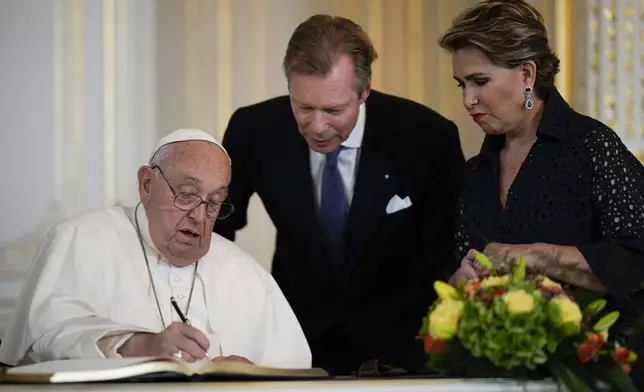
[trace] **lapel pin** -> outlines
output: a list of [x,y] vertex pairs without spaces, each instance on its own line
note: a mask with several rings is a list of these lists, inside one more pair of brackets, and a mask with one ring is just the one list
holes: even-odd
[[385,174],[384,177],[385,179],[389,179],[389,174]]

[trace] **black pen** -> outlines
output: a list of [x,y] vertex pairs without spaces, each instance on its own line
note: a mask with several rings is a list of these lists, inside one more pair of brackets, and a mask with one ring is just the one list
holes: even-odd
[[[173,307],[179,316],[182,322],[186,324],[191,325],[189,321],[184,315],[180,309],[177,303],[174,298],[175,297],[171,297],[170,300]],[[210,358],[207,352],[206,351],[205,356],[210,362]]]

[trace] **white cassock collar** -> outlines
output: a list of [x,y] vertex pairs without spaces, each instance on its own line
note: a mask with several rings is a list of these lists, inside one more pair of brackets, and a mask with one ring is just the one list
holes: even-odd
[[[167,264],[172,265],[160,252],[155,246],[150,234],[149,223],[145,208],[141,202],[138,208],[135,207],[133,211],[131,220],[136,230],[136,223],[138,218],[139,228],[148,257],[151,266],[160,261]],[[204,268],[209,269],[208,264],[212,264],[214,260],[207,263],[199,263],[199,271],[205,271]],[[210,250],[201,258],[206,258],[210,252]],[[192,263],[186,267],[193,267]],[[212,241],[211,246],[212,248]]]
[[135,207],[135,214],[134,221],[135,227],[138,220],[138,225],[141,236],[146,247],[150,248],[155,254],[157,259],[161,254],[155,246],[151,238],[149,227],[149,222],[147,218],[146,210],[141,202],[136,209]]

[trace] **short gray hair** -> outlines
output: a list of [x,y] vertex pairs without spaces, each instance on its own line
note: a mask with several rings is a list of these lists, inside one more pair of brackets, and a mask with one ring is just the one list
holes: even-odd
[[172,145],[173,144],[167,144],[160,147],[150,160],[149,165],[152,166],[159,166],[168,158],[169,158],[172,153],[171,149]]
[[[174,143],[164,145],[157,150],[150,160],[149,165],[151,167],[160,167],[172,156],[173,152]],[[155,170],[155,175],[157,179],[161,176],[160,172],[157,170]]]

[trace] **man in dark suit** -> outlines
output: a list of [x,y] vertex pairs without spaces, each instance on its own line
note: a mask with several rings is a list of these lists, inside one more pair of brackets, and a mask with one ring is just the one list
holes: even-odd
[[260,197],[277,230],[276,248],[273,260],[272,273],[295,311],[312,349],[314,366],[320,366],[336,374],[349,374],[366,361],[374,359],[412,371],[420,370],[424,362],[422,344],[414,338],[433,297],[432,283],[436,279],[447,279],[456,269],[448,263],[464,159],[456,125],[419,103],[370,90],[371,66],[377,55],[368,37],[359,26],[347,19],[317,15],[302,23],[290,38],[283,65],[289,84],[289,94],[237,110],[231,118],[223,142],[232,159],[232,178],[229,197],[237,211],[216,225],[217,232],[234,241],[235,232],[246,225],[249,198],[256,192]]

